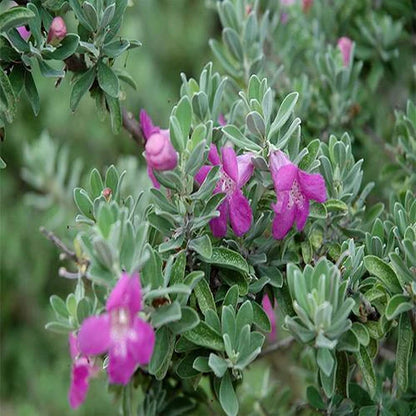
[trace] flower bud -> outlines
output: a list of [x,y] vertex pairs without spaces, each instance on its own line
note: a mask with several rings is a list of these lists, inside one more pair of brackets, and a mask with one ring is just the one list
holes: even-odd
[[47,43],[48,43],[54,46],[58,45],[62,39],[66,36],[67,31],[65,23],[61,16],[60,18],[60,16],[54,18],[51,24],[48,34]]
[[17,27],[17,31],[18,31],[22,39],[26,41],[30,38],[31,34],[32,33],[28,30],[27,30],[25,26],[19,26],[21,27]]
[[112,189],[108,187],[104,188],[102,192],[102,196],[107,200],[105,201],[109,201],[112,195]]
[[341,37],[338,41],[337,45],[342,54],[343,62],[344,66],[348,66],[350,62],[351,56],[352,44],[353,44],[351,40],[347,37]]
[[161,170],[161,171],[174,169],[176,167],[178,158],[177,153],[174,148],[170,141],[169,132],[168,130],[160,130],[160,131],[151,135],[147,140],[145,147],[145,155],[149,166],[157,170]]

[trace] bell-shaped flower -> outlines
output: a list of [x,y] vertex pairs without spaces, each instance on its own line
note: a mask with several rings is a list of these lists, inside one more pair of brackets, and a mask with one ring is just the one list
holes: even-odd
[[173,170],[177,165],[178,159],[178,155],[170,140],[169,130],[160,129],[160,127],[154,125],[151,119],[144,109],[140,111],[140,118],[141,126],[146,143],[145,146],[145,157],[147,162],[148,174],[153,184],[156,188],[160,188],[160,185],[157,181],[153,172],[153,169],[160,171]]
[[60,43],[62,39],[64,39],[67,33],[67,30],[65,22],[62,17],[58,16],[53,19],[48,32],[47,43],[49,43],[55,46],[59,44]]
[[277,328],[276,321],[276,317],[275,310],[268,296],[265,293],[262,300],[262,304],[263,308],[267,315],[270,321],[271,325],[271,331],[269,335],[269,340],[273,342],[276,338],[277,333],[276,326]]
[[148,364],[152,356],[155,340],[155,333],[151,325],[140,318],[137,313],[142,309],[141,290],[138,273],[130,276],[124,272],[107,300],[106,307],[107,312],[99,316],[93,316],[88,318],[83,322],[78,335],[78,343],[81,353],[87,355],[96,355],[108,352],[109,358],[108,374],[111,383],[127,384],[138,366]]
[[351,56],[352,49],[353,43],[351,39],[347,37],[341,37],[338,41],[337,45],[342,55],[343,61],[343,65],[346,67],[350,64]]
[[[242,236],[250,229],[252,222],[252,211],[249,202],[242,192],[241,189],[248,181],[252,175],[254,167],[251,160],[253,155],[250,152],[237,157],[232,147],[222,147],[222,161],[215,145],[211,144],[210,150],[208,158],[212,165],[220,165],[220,178],[214,190],[214,193],[226,193],[225,200],[219,205],[218,209],[220,216],[211,220],[210,225],[212,232],[215,237],[225,237],[227,230],[227,224],[229,218],[233,232],[238,236]],[[213,166],[205,165],[196,173],[195,180],[201,185]]]
[[326,190],[324,178],[319,174],[310,174],[300,169],[290,161],[282,151],[278,150],[270,154],[270,169],[277,197],[277,203],[272,205],[275,215],[273,223],[273,235],[275,239],[280,239],[284,238],[295,222],[299,231],[304,228],[309,212],[309,204],[311,199],[321,203],[326,201]]
[[85,401],[89,386],[89,379],[94,376],[99,371],[99,367],[94,365],[94,363],[86,356],[81,354],[78,348],[76,335],[70,332],[69,337],[69,344],[70,354],[73,362],[71,372],[71,382],[68,394],[68,398],[71,408],[76,409]]

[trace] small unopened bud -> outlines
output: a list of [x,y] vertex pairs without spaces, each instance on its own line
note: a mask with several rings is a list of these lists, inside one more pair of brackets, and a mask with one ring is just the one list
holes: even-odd
[[251,4],[247,4],[245,8],[245,12],[247,16],[252,12],[253,8]]
[[106,200],[107,201],[111,200],[112,192],[111,188],[108,187],[104,189],[103,188],[102,195]]
[[62,39],[66,36],[67,31],[65,23],[61,16],[60,18],[60,16],[54,18],[51,24],[48,34],[47,43],[48,43],[54,46],[58,45]]
[[169,131],[167,130],[160,130],[160,132],[152,134],[148,139],[145,146],[145,156],[149,166],[157,170],[165,171],[166,170],[171,170],[175,168],[177,164],[178,157],[177,153],[170,140]]
[[341,37],[338,41],[338,42],[337,46],[341,52],[343,60],[343,65],[347,67],[349,65],[351,58],[351,54],[353,42],[347,37]]

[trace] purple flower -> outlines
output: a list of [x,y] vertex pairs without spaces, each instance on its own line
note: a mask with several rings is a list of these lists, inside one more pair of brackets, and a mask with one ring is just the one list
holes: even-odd
[[93,316],[86,319],[81,326],[78,337],[79,349],[84,355],[93,355],[102,354],[108,351],[109,355],[109,365],[108,370],[110,383],[127,384],[138,366],[147,364],[150,360],[152,355],[155,341],[155,335],[152,326],[136,315],[142,309],[141,302],[141,289],[138,273],[130,276],[124,272],[107,300],[106,308],[107,312],[99,316]]
[[[221,165],[220,178],[213,193],[225,193],[227,198],[220,204],[218,208],[220,216],[211,220],[210,225],[212,232],[215,237],[223,237],[226,235],[228,218],[230,219],[232,229],[237,236],[241,236],[249,230],[252,222],[252,211],[249,202],[240,189],[245,185],[252,175],[254,167],[251,161],[253,155],[249,153],[244,154],[237,157],[232,147],[222,147],[222,162],[219,156],[216,146],[211,144],[208,160],[214,165]],[[196,174],[195,179],[199,184],[202,184],[212,167],[205,164]]]
[[310,174],[300,169],[290,161],[282,151],[279,150],[274,152],[270,156],[270,169],[277,197],[277,203],[272,205],[275,215],[273,223],[273,235],[275,239],[280,239],[284,238],[295,222],[299,231],[303,229],[309,214],[309,201],[314,200],[321,203],[326,201],[326,190],[324,178],[319,174]]
[[339,49],[341,52],[343,60],[343,64],[346,68],[349,64],[351,59],[351,55],[352,47],[353,43],[350,38],[346,37],[341,37],[338,41],[337,45]]
[[155,188],[161,188],[154,175],[153,169],[163,171],[168,170],[172,170],[177,166],[178,156],[170,140],[169,130],[164,130],[157,126],[154,126],[151,119],[144,109],[140,111],[140,121],[144,137],[146,141],[145,148],[145,157],[147,162],[148,174]]
[[62,17],[58,16],[53,19],[49,29],[47,40],[47,43],[49,43],[55,46],[59,44],[61,40],[65,38],[67,31],[66,25],[65,22]]
[[26,41],[30,38],[31,34],[32,33],[28,30],[27,30],[25,26],[21,26],[16,28],[20,35],[22,39]]
[[87,356],[81,355],[77,343],[77,338],[74,333],[69,333],[69,341],[70,353],[73,363],[71,373],[71,382],[68,394],[68,398],[71,408],[75,409],[79,407],[85,400],[89,385],[89,379],[94,376],[99,371],[99,367],[94,365]]
[[276,338],[277,333],[276,328],[276,316],[274,308],[268,296],[266,294],[263,296],[262,303],[263,309],[264,309],[270,321],[271,325],[271,331],[269,335],[269,340],[273,342]]

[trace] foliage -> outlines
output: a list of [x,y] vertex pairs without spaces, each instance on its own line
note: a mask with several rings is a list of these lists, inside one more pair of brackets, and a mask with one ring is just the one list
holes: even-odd
[[[56,237],[48,235],[64,252],[65,267],[60,268],[61,281],[54,280],[50,304],[55,315],[45,328],[60,334],[76,333],[88,317],[100,314],[121,273],[140,273],[143,302],[142,317],[155,328],[156,340],[151,362],[138,368],[128,385],[109,385],[121,415],[226,414],[362,414],[414,414],[416,391],[414,341],[416,326],[416,170],[414,81],[400,69],[411,62],[411,1],[384,2],[354,1],[334,4],[328,1],[302,2],[249,2],[245,0],[207,1],[217,12],[222,27],[221,36],[208,42],[222,72],[211,63],[205,65],[198,76],[181,74],[180,94],[167,119],[171,143],[179,156],[175,170],[153,171],[160,188],[143,185],[144,170],[137,167],[137,159],[123,159],[105,169],[99,157],[86,160],[84,142],[75,162],[69,163],[69,145],[60,146],[44,132],[36,142],[23,145],[21,176],[26,185],[25,203],[45,215],[41,221],[64,236],[63,225],[72,223],[63,243]],[[118,57],[141,43],[118,37],[128,1],[47,0],[5,10],[0,14],[2,65],[0,85],[2,128],[16,118],[18,99],[24,91],[35,114],[39,112],[39,95],[32,67],[35,60],[43,76],[59,79],[71,74],[70,109],[74,112],[88,91],[101,114],[109,113],[114,134],[124,125],[136,141],[143,147],[144,125],[139,135],[123,120],[121,80],[134,87],[134,79],[114,64]],[[282,240],[272,239],[273,208],[279,193],[270,157],[279,150],[306,174],[322,175],[327,195],[325,203],[312,202],[305,227],[292,228]],[[252,218],[250,230],[242,237],[228,229],[225,238],[215,238],[209,225],[218,219],[228,198],[227,164],[213,166],[201,182],[194,180],[208,159],[212,162],[212,146],[221,149],[231,145],[239,157],[249,154],[255,170],[242,189],[251,206]],[[48,29],[53,16],[73,11],[78,30],[67,34],[58,47],[46,43]],[[354,41],[347,65],[335,43],[340,36],[351,36]],[[290,392],[282,386],[290,364],[299,368],[292,383],[302,386]],[[396,88],[391,79],[404,90],[397,99],[405,110],[394,110],[389,98]],[[26,23],[32,37],[25,43],[15,28]],[[382,178],[375,175],[371,163],[383,157]],[[281,357],[288,357],[275,371],[256,372],[258,368],[276,366]],[[272,341],[270,334],[277,317],[279,341]],[[271,313],[262,302],[267,296],[278,309]],[[103,354],[97,360],[104,374],[109,359]],[[83,176],[81,157],[91,173]],[[8,268],[19,263],[16,256],[9,260]],[[391,137],[387,143],[378,137]]]

